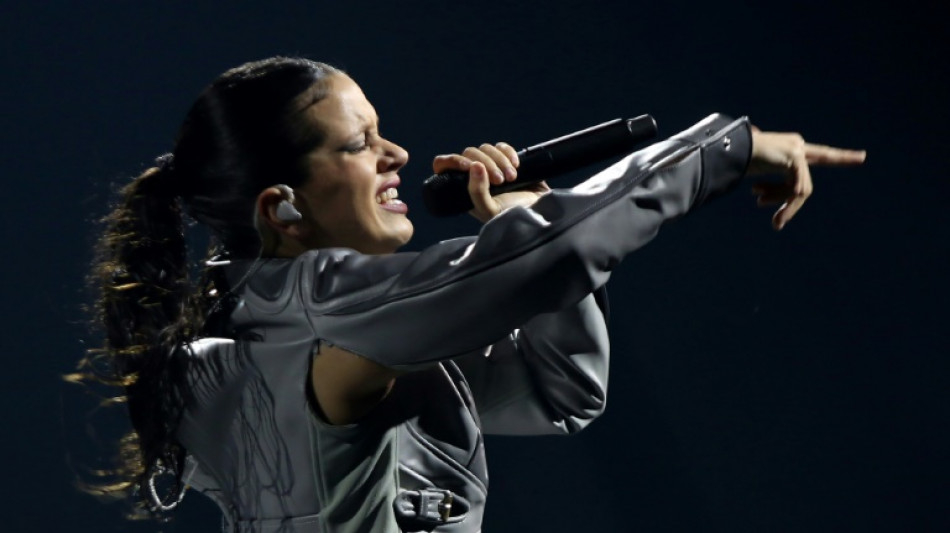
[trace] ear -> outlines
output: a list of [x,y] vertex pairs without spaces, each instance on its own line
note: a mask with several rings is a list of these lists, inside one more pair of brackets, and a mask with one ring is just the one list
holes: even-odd
[[299,238],[302,227],[301,220],[290,220],[285,216],[280,216],[281,203],[288,199],[286,193],[277,187],[269,187],[261,192],[258,196],[255,209],[255,225],[260,232],[271,231],[282,237],[288,237],[295,240]]

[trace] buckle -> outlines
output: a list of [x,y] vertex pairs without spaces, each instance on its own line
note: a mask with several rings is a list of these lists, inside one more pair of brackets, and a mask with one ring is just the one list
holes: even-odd
[[454,499],[454,495],[449,491],[445,491],[444,497],[442,501],[438,504],[437,508],[438,508],[441,520],[444,522],[448,521],[451,514],[452,506]]
[[398,515],[404,518],[428,524],[443,524],[450,521],[455,496],[451,491],[442,489],[424,489],[420,490],[403,490],[398,493],[394,507]]

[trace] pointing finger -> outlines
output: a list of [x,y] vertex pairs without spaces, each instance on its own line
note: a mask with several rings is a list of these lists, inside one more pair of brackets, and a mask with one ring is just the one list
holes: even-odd
[[825,145],[805,144],[805,156],[808,163],[813,164],[832,166],[857,165],[863,163],[866,158],[866,151],[862,150],[855,150],[838,148]]

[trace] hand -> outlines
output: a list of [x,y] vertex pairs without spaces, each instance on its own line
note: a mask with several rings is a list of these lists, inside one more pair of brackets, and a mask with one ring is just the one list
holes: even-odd
[[749,175],[774,173],[783,174],[786,179],[782,183],[760,182],[753,186],[753,192],[758,198],[757,203],[761,206],[782,203],[772,218],[773,227],[780,231],[785,225],[798,211],[813,191],[809,165],[838,166],[862,165],[866,157],[866,152],[862,150],[851,150],[807,143],[799,133],[763,132],[753,126],[752,133],[752,155],[748,171]]
[[468,147],[461,154],[437,155],[433,161],[433,170],[436,174],[451,170],[467,171],[469,175],[468,188],[474,207],[469,213],[484,223],[508,208],[520,205],[525,206],[531,205],[542,195],[551,189],[543,182],[536,183],[523,189],[492,196],[488,187],[512,181],[517,178],[518,157],[515,149],[507,143],[499,142],[494,145],[486,143],[478,147]]

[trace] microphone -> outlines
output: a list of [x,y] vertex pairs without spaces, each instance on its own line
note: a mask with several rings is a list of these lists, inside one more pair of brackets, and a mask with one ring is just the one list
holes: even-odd
[[[646,114],[630,119],[616,119],[517,151],[519,159],[518,175],[515,181],[490,186],[491,196],[519,189],[556,176],[567,173],[606,159],[631,152],[634,146],[655,136],[657,132],[656,123],[652,116]],[[467,212],[474,207],[467,189],[468,173],[460,171],[450,171],[434,175],[423,182],[423,200],[428,211],[435,216],[444,217]]]

